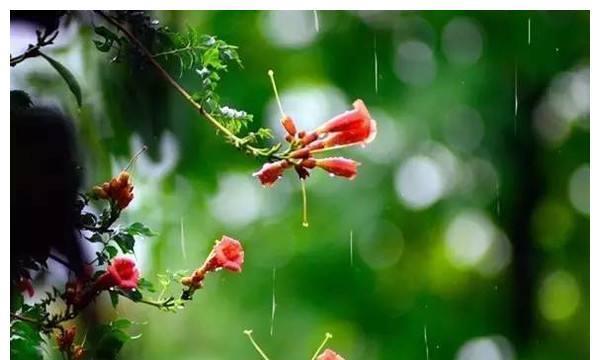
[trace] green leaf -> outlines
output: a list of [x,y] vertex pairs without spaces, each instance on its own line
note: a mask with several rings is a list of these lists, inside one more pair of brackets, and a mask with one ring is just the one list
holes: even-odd
[[123,319],[118,319],[111,322],[111,326],[116,329],[125,329],[131,326],[132,324],[132,322],[130,320],[122,318]]
[[132,224],[127,228],[126,227],[125,232],[131,235],[141,235],[150,237],[154,236],[158,235],[157,234],[147,227],[141,223],[137,222]]
[[113,235],[113,239],[121,249],[122,253],[129,253],[133,252],[135,241],[134,236],[127,233],[120,233],[114,236]]
[[24,302],[24,298],[21,292],[16,289],[11,290],[11,295],[10,308],[11,312],[16,312],[22,308]]
[[140,278],[138,282],[138,289],[143,290],[145,290],[152,293],[156,292],[156,290],[153,283],[148,280],[145,278]]
[[78,106],[81,107],[82,103],[82,96],[81,89],[79,84],[71,72],[64,66],[59,62],[52,58],[40,52],[40,54],[44,59],[48,61],[53,68],[58,72],[65,81],[76,99]]
[[30,108],[33,104],[29,95],[25,91],[19,90],[10,90],[10,111],[12,112],[24,110]]
[[40,346],[43,340],[40,334],[41,329],[36,325],[26,321],[16,320],[11,323],[10,345],[11,353],[10,359],[35,360],[42,359],[42,355]]
[[102,237],[99,233],[95,233],[87,239],[90,240],[88,241],[95,243],[100,243],[104,242],[103,238]]
[[118,250],[115,246],[111,245],[107,245],[104,250],[107,254],[109,259],[111,259],[115,257],[118,253]]
[[128,292],[129,297],[132,301],[136,302],[140,301],[143,297],[143,295],[136,289],[134,289]]
[[97,49],[102,52],[106,52],[110,51],[112,47],[114,42],[119,43],[119,39],[118,35],[114,33],[106,27],[102,26],[98,26],[94,28],[95,33],[100,36],[103,37],[103,41],[94,40],[94,43]]
[[80,219],[82,224],[88,226],[93,226],[95,225],[97,220],[95,215],[91,213],[85,213],[81,215]]
[[109,293],[112,306],[115,308],[117,307],[119,301],[119,297],[118,293],[114,291],[110,291]]

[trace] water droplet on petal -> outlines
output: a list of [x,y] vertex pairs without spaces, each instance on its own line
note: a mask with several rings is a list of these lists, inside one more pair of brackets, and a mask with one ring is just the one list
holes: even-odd
[[328,175],[333,178],[334,176],[335,178],[335,174],[331,173]]

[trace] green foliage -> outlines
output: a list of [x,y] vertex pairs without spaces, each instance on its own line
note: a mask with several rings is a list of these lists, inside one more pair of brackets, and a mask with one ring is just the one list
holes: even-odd
[[125,229],[124,232],[125,232],[130,235],[139,235],[146,236],[150,237],[158,235],[152,231],[152,230],[141,223],[137,222],[135,222]]
[[90,353],[92,359],[115,359],[117,355],[120,351],[124,344],[131,340],[139,338],[139,336],[131,336],[126,332],[132,324],[132,322],[126,319],[118,319],[106,324],[102,324],[92,329],[88,337],[94,340]]
[[10,323],[10,339],[11,359],[26,360],[42,359],[41,348],[43,340],[41,335],[43,330],[39,324],[42,319],[41,306],[31,306],[22,304],[19,314],[22,319],[17,318]]
[[59,62],[49,56],[44,54],[40,52],[40,56],[42,56],[59,74],[63,78],[76,100],[79,107],[81,107],[82,103],[82,95],[80,86],[78,82],[71,72],[63,65]]
[[41,329],[31,322],[19,320],[15,320],[11,323],[10,354],[10,358],[14,360],[33,360],[42,359],[42,356],[40,347],[43,340],[41,336]]

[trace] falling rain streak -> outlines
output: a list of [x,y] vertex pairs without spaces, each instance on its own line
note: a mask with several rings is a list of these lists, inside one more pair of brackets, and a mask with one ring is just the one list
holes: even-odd
[[424,327],[424,337],[425,347],[426,355],[426,359],[429,360],[429,351],[428,342],[427,333],[426,324]]
[[187,261],[187,257],[186,252],[185,243],[184,228],[183,219],[181,216],[180,221],[180,242],[181,250],[184,261],[185,262]]
[[317,10],[313,10],[314,20],[315,31],[318,32],[320,31],[319,20],[318,14]]
[[500,189],[499,182],[497,179],[496,184],[496,210],[497,216],[500,216]]
[[353,266],[353,232],[351,229],[350,234],[350,244],[349,248],[350,254],[350,265]]
[[375,92],[378,93],[378,76],[379,78],[378,71],[378,62],[377,53],[376,42],[376,38],[374,35],[374,80]]
[[273,281],[272,288],[272,305],[271,318],[270,331],[270,335],[273,336],[274,327],[274,323],[276,308],[275,286],[276,271],[275,267],[273,268],[272,279],[272,283]]
[[514,132],[516,136],[517,130],[517,123],[518,103],[518,80],[517,69],[517,65],[515,65],[514,76]]
[[532,44],[531,43],[531,18],[528,18],[528,45]]

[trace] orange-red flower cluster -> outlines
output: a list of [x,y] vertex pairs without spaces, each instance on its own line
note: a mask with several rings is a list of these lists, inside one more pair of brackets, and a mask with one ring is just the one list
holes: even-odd
[[287,133],[286,140],[291,143],[293,150],[286,159],[264,164],[262,168],[254,174],[263,185],[271,186],[281,177],[287,168],[294,167],[301,179],[306,178],[309,174],[309,170],[318,167],[334,175],[352,179],[356,176],[359,163],[353,160],[340,157],[314,158],[315,153],[340,147],[361,144],[367,144],[375,138],[377,131],[376,123],[371,117],[363,101],[359,99],[353,103],[354,109],[343,113],[329,120],[314,130],[309,132],[302,131],[298,132],[292,118],[286,115],[282,118],[281,123]]
[[98,198],[112,200],[116,204],[119,209],[123,209],[127,207],[134,197],[133,190],[133,185],[131,181],[130,174],[126,171],[122,171],[119,175],[110,180],[110,182],[105,182],[100,186],[95,186],[93,189],[94,193]]
[[224,235],[216,244],[202,266],[194,271],[191,276],[185,277],[181,280],[182,284],[189,287],[194,290],[202,287],[202,283],[207,273],[225,269],[234,272],[241,272],[244,259],[244,251],[239,241]]

